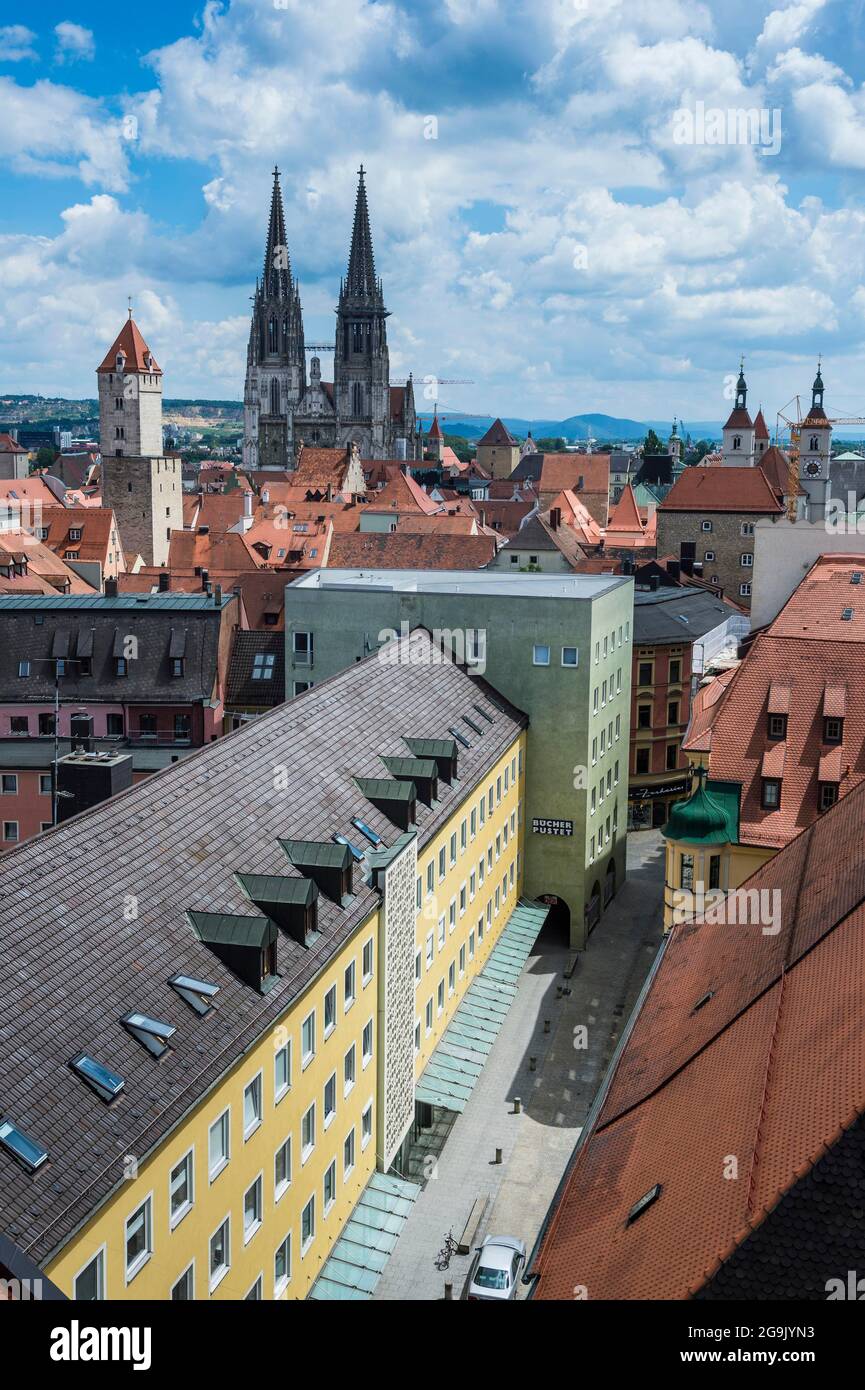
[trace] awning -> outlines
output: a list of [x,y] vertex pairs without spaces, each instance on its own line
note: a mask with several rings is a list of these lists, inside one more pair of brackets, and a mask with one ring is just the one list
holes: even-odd
[[394,1249],[421,1187],[404,1179],[375,1172],[365,1188],[310,1293],[309,1298],[322,1301],[361,1300],[371,1298],[389,1256]]
[[499,937],[484,968],[472,983],[416,1085],[416,1100],[457,1112],[463,1111],[517,992],[517,982],[549,912],[550,906],[521,898]]

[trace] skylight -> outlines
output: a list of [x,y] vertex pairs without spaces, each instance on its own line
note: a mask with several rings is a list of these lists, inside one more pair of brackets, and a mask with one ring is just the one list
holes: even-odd
[[463,716],[463,720],[466,725],[479,736],[482,736],[484,731],[479,725],[468,716]]
[[213,1008],[212,1000],[219,991],[219,986],[180,973],[171,978],[168,982],[199,1016],[207,1015]]
[[692,1013],[695,1013],[709,1003],[714,996],[715,990],[709,990],[704,995],[699,998],[692,1009]]
[[475,703],[473,707],[488,723],[493,724],[493,716],[481,706]]
[[140,1013],[129,1013],[120,1020],[123,1026],[155,1057],[161,1057],[168,1049],[170,1039],[177,1029],[173,1026]]
[[852,573],[850,583],[856,585],[861,585],[863,576],[862,573],[857,571]]
[[353,817],[352,823],[375,847],[382,843],[381,837],[365,822],[359,818]]
[[633,1224],[646,1210],[650,1206],[656,1201],[661,1194],[662,1190],[662,1185],[658,1183],[648,1190],[634,1205],[629,1212],[626,1222],[627,1227]]
[[453,727],[449,727],[448,732],[464,747],[468,749],[472,746],[462,733],[457,729]]
[[852,620],[854,610],[851,608],[846,608],[842,611],[841,618],[844,621],[848,621]]
[[124,1088],[124,1079],[89,1055],[83,1052],[71,1059],[69,1066],[104,1100],[110,1103]]
[[2,1120],[0,1124],[0,1145],[21,1162],[32,1172],[37,1170],[48,1158],[48,1151],[29,1138],[8,1120]]
[[338,833],[334,833],[331,838],[335,843],[347,846],[356,862],[362,862],[364,858],[364,851],[355,846],[348,838]]

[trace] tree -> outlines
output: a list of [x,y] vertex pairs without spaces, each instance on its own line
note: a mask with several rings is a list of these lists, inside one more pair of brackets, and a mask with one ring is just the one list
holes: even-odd
[[49,469],[54,466],[55,458],[55,450],[47,445],[39,448],[34,466],[34,470]]
[[664,454],[668,451],[653,429],[650,428],[645,439],[643,446],[643,452],[644,456]]
[[542,437],[535,441],[537,449],[542,452],[564,452],[566,449],[566,442],[564,438],[560,437]]
[[709,441],[705,440],[701,440],[694,444],[688,454],[687,459],[690,464],[698,464],[705,456],[713,451],[715,446]]

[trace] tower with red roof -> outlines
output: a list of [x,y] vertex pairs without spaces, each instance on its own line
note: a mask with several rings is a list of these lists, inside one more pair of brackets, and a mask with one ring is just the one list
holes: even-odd
[[728,466],[743,467],[753,466],[755,462],[755,427],[747,408],[747,386],[744,374],[744,363],[742,359],[736,387],[734,407],[723,429],[722,442],[722,451],[723,463]]

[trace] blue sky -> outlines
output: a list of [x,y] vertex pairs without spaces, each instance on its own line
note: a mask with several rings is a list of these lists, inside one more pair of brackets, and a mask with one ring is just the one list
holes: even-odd
[[[366,165],[377,260],[390,309],[391,374],[471,378],[475,385],[441,387],[440,401],[455,410],[556,418],[593,409],[640,418],[719,418],[728,412],[725,383],[744,352],[752,400],[770,415],[811,384],[817,352],[823,353],[830,414],[865,414],[865,30],[861,0],[396,0],[152,0],[133,11],[104,3],[0,2],[0,161],[5,195],[0,216],[0,389],[75,396],[94,393],[94,368],[121,324],[128,296],[165,375],[168,396],[241,397],[251,294],[261,262],[272,164],[281,165],[292,266],[300,280],[307,339],[330,340],[338,282],[347,255],[357,164]],[[743,140],[728,112],[764,112],[764,136]],[[699,141],[699,111],[709,120],[710,141]],[[723,137],[710,143],[714,119],[722,119]]]

